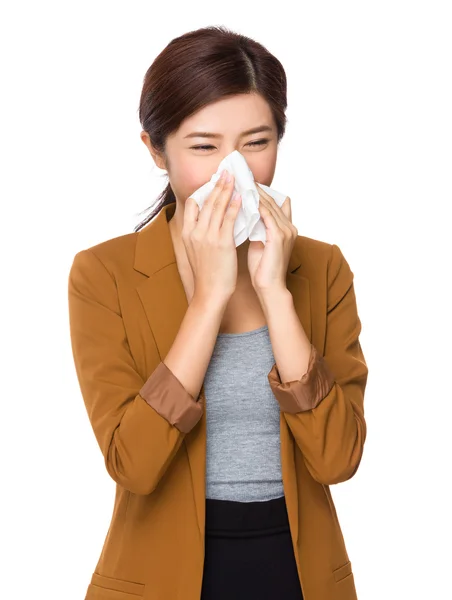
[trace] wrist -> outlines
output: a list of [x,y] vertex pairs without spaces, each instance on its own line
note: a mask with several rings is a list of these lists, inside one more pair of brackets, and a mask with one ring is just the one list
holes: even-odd
[[195,292],[192,299],[191,304],[203,311],[208,312],[215,313],[224,311],[229,301],[230,297],[222,295],[224,296],[209,295]]
[[262,307],[264,313],[266,313],[273,308],[276,307],[280,309],[293,303],[293,298],[289,290],[285,287],[283,288],[274,288],[256,292]]

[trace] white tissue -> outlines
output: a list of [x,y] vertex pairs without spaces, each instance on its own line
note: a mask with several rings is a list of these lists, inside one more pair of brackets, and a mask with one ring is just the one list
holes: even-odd
[[[242,197],[241,207],[235,221],[234,230],[234,238],[236,247],[243,243],[248,238],[252,241],[260,241],[266,244],[266,229],[258,209],[260,197],[252,172],[242,154],[235,149],[222,160],[218,168],[209,181],[189,196],[197,202],[200,209],[213,189],[223,170],[226,169],[234,175],[234,191],[240,193]],[[280,208],[287,196],[263,184],[259,184],[275,201]]]

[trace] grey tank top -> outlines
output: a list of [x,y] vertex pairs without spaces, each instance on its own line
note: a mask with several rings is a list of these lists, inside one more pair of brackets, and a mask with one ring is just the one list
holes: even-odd
[[267,375],[274,363],[274,359],[267,325],[255,330],[241,333],[219,333],[205,377],[204,384],[206,404],[206,498],[238,501],[243,502],[264,501],[284,496],[281,470],[280,447],[280,408],[268,382]]

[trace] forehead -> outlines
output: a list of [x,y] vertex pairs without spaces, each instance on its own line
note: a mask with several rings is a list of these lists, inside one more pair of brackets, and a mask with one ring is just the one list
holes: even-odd
[[181,138],[195,131],[202,131],[223,134],[235,133],[239,134],[248,129],[263,125],[274,127],[274,121],[270,107],[266,100],[260,95],[255,93],[249,94],[239,94],[227,97],[211,103],[184,120],[179,129],[178,134]]

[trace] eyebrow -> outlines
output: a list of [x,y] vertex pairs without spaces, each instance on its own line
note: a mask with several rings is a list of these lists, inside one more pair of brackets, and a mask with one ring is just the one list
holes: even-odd
[[[193,132],[184,137],[183,139],[195,137],[218,138],[222,137],[222,135],[217,133],[198,131],[200,132]],[[273,131],[272,127],[265,125],[255,127],[246,131],[242,132],[241,137],[252,134],[267,131]]]

